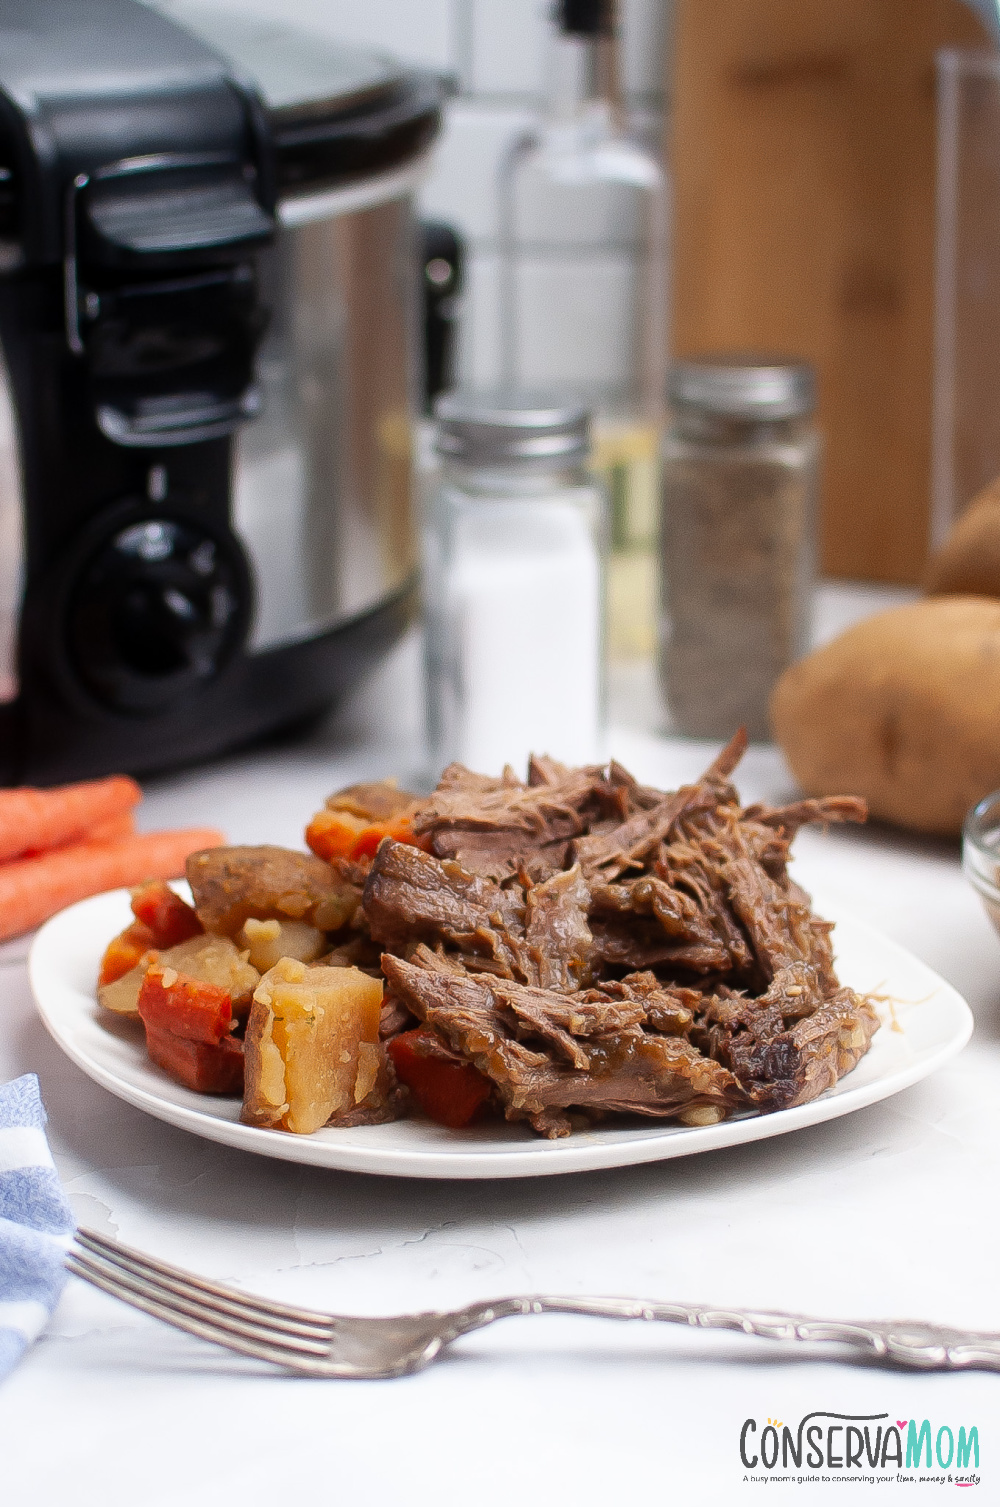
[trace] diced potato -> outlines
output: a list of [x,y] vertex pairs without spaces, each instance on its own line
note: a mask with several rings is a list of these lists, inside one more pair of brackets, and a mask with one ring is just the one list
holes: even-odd
[[201,934],[160,952],[150,951],[123,977],[98,989],[98,999],[101,1005],[116,1013],[138,1017],[138,995],[148,964],[154,959],[200,981],[222,986],[231,993],[233,1013],[245,1013],[249,1007],[252,995],[260,979],[260,972],[250,964],[246,955],[230,938]]
[[253,993],[260,980],[260,971],[249,962],[245,948],[241,949],[231,938],[204,934],[189,939],[159,953],[161,963],[197,980],[222,986],[230,992],[234,1012],[245,1011],[250,1005]]
[[245,1087],[242,1120],[251,1125],[282,1128],[298,1134],[309,1134],[324,1125],[332,1115],[358,1106],[375,1085],[383,1055],[378,1036],[383,984],[355,968],[308,967],[299,960],[284,958],[265,974],[255,992],[245,1039]]
[[113,1012],[139,1020],[138,996],[149,962],[159,955],[154,951],[149,951],[138,962],[123,975],[109,983],[99,985],[97,993],[100,1005]]
[[307,963],[315,961],[327,947],[324,933],[317,928],[300,921],[285,921],[272,918],[267,920],[248,918],[236,939],[238,945],[248,950],[250,963],[262,973],[270,969],[284,956]]

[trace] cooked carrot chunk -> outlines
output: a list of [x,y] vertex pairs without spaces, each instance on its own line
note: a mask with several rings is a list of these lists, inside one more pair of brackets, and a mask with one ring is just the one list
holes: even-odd
[[137,965],[146,952],[155,947],[155,938],[150,928],[137,919],[111,941],[103,954],[98,982],[99,987],[115,982]]
[[163,880],[151,880],[133,889],[131,896],[131,908],[138,921],[148,927],[155,939],[153,945],[164,950],[203,932],[204,928],[193,907],[188,904]]
[[322,810],[315,815],[306,829],[306,842],[314,853],[328,862],[335,858],[346,858],[354,861],[373,856],[384,837],[411,844],[415,841],[409,815],[391,817],[378,822],[343,811]]
[[139,990],[138,1009],[146,1030],[146,1043],[150,1058],[180,1084],[200,1092],[235,1093],[243,1091],[243,1045],[229,1034],[232,1017],[230,992],[222,986],[187,977],[157,959],[149,965]]
[[232,1016],[232,1004],[229,990],[219,985],[192,978],[157,960],[147,970],[138,995],[138,1012],[147,1028],[166,1030],[186,1039],[216,1046],[229,1033]]
[[469,1123],[491,1094],[491,1084],[472,1064],[453,1059],[429,1030],[420,1028],[396,1036],[387,1043],[387,1049],[400,1080],[410,1089],[424,1113],[434,1122],[449,1128],[461,1128]]
[[189,1039],[168,1030],[146,1024],[147,1049],[151,1060],[176,1081],[196,1092],[239,1095],[243,1090],[243,1042],[228,1036],[215,1045]]

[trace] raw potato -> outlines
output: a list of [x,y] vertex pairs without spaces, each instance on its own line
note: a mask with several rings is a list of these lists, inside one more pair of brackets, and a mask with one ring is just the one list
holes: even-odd
[[138,1017],[138,993],[150,959],[156,957],[163,963],[190,977],[226,988],[231,993],[233,1013],[245,1012],[260,978],[260,972],[248,962],[246,952],[239,949],[231,939],[206,934],[193,937],[171,948],[146,954],[137,965],[116,982],[99,987],[98,998],[101,1005],[117,1013]]
[[978,494],[953,525],[944,543],[929,562],[926,579],[927,589],[931,595],[952,594],[977,595],[1000,598],[1000,478]]
[[315,961],[327,948],[325,934],[317,928],[300,921],[259,920],[249,917],[235,939],[239,946],[248,949],[250,963],[263,974],[284,956],[307,963]]
[[306,967],[301,961],[283,958],[261,979],[254,995],[245,1041],[245,1092],[241,1118],[244,1123],[309,1134],[323,1126],[332,1115],[359,1105],[376,1083],[383,1056],[378,1038],[383,984],[354,968]]
[[923,832],[946,835],[959,833],[967,809],[1000,784],[1000,600],[951,596],[933,598],[884,612],[857,625],[784,672],[770,700],[774,731],[802,788],[810,795],[857,794],[867,799],[873,816]]

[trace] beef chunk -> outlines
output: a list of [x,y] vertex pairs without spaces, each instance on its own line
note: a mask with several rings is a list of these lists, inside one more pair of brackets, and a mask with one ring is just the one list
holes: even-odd
[[408,1007],[462,1056],[493,1082],[509,1119],[528,1119],[548,1137],[567,1134],[572,1124],[564,1112],[574,1108],[595,1112],[625,1112],[661,1118],[697,1110],[711,1110],[715,1119],[746,1100],[734,1075],[681,1038],[644,1032],[642,1005],[629,999],[587,1000],[489,978],[444,972],[385,955],[382,971]]
[[496,881],[520,875],[533,882],[540,882],[560,871],[566,862],[569,848],[568,840],[561,837],[549,842],[539,842],[530,835],[519,832],[475,831],[442,829],[430,838],[432,851],[438,858],[455,860],[466,872]]
[[647,810],[641,810],[613,828],[590,833],[573,844],[573,856],[585,873],[611,879],[632,867],[641,867],[645,858],[663,841],[678,818],[684,811],[710,797],[699,787],[684,787],[679,791],[663,798],[657,805]]
[[442,861],[411,846],[387,840],[380,845],[364,890],[363,909],[373,938],[393,951],[405,952],[416,941],[450,943],[471,958],[481,957],[505,976],[525,978],[528,972],[524,943],[524,894],[505,891],[489,880],[467,873],[456,861]]
[[[595,883],[592,889],[591,913],[596,925],[600,955],[609,963],[640,968],[685,957],[692,961],[677,961],[675,966],[704,973],[742,967],[750,957],[743,935],[719,913],[718,896],[709,888],[710,904],[706,906],[683,889],[654,874],[615,884]],[[648,917],[652,925],[637,923],[635,917]]]
[[620,980],[605,981],[597,990],[583,992],[580,996],[581,1001],[627,999],[641,1005],[645,1028],[671,1035],[687,1035],[694,1025],[696,1013],[704,1007],[704,996],[696,989],[663,984],[651,970],[631,973]]
[[736,855],[724,863],[721,871],[729,889],[732,907],[747,933],[765,980],[769,983],[778,971],[797,961],[812,961],[821,971],[826,985],[836,987],[828,925],[814,917],[806,900],[782,888],[749,854],[741,835],[734,831],[729,838],[729,849]]
[[663,793],[653,787],[642,786],[617,760],[611,760],[606,781],[613,792],[623,821],[638,811],[647,811],[655,807],[660,801]]
[[358,967],[361,971],[381,977],[380,963],[381,949],[365,931],[349,931],[339,934],[336,945],[324,956],[316,961],[328,967]]
[[750,806],[743,811],[744,822],[760,824],[782,834],[789,845],[802,825],[836,823],[862,823],[867,820],[868,812],[867,804],[861,797],[842,796],[803,800],[781,807],[773,807],[763,804]]
[[395,1036],[412,1029],[416,1023],[412,1014],[402,1002],[390,990],[386,990],[382,1001],[379,1030],[379,1038],[383,1041],[390,1040]]
[[686,943],[673,940],[653,921],[640,921],[633,918],[626,922],[611,920],[593,920],[592,925],[594,949],[601,962],[608,967],[635,970],[654,968],[705,975],[718,973],[729,965],[729,955],[717,941],[706,944],[698,942]]
[[496,781],[473,775],[460,765],[450,765],[437,789],[427,800],[414,819],[414,832],[428,838],[435,857],[456,859],[469,872],[500,881],[522,873],[539,880],[566,866],[570,841],[587,829],[588,818],[611,809],[613,798],[600,768],[570,770],[549,759],[534,757],[531,763],[527,786],[507,775]]
[[570,990],[590,982],[594,959],[594,943],[587,919],[590,894],[577,865],[529,889],[526,896],[524,949],[532,981],[547,989]]
[[599,873],[609,880],[631,868],[641,867],[660,844],[668,839],[673,828],[683,816],[702,810],[713,810],[725,798],[737,798],[727,780],[746,748],[746,734],[741,730],[722,751],[698,783],[662,797],[655,805],[639,811],[611,831],[589,834],[575,843],[573,853],[587,875]]
[[726,1061],[756,1106],[770,1111],[808,1102],[836,1083],[865,1054],[880,1023],[873,1003],[845,987],[785,1029],[769,1031],[762,1020],[756,1030],[738,1031],[729,1035],[718,1052],[720,1060]]
[[784,807],[757,805],[746,809],[741,815],[741,828],[755,859],[771,877],[783,883],[787,883],[787,865],[791,843],[802,825],[813,823],[824,824],[850,822],[863,823],[867,818],[867,804],[858,797],[831,797],[829,798],[803,800]]
[[574,989],[589,981],[594,945],[587,922],[589,892],[577,869],[559,873],[527,890],[505,890],[486,878],[468,873],[453,861],[441,861],[407,845],[385,842],[380,846],[364,891],[364,912],[374,939],[400,952],[416,940],[458,948],[464,967],[547,987]]
[[670,794],[642,785],[619,765],[572,770],[543,755],[532,758],[525,783],[508,770],[495,779],[452,765],[412,819],[430,853],[388,839],[379,847],[364,889],[361,933],[339,943],[335,958],[377,946],[390,988],[381,1029],[385,1037],[419,1019],[441,1049],[475,1065],[491,1082],[508,1119],[527,1119],[543,1136],[566,1135],[573,1124],[617,1113],[680,1118],[687,1123],[710,1123],[737,1108],[771,1110],[806,1101],[829,1086],[865,1052],[878,1022],[873,1005],[838,985],[827,924],[813,914],[808,897],[787,875],[788,843],[804,821],[860,820],[863,804],[849,798],[742,809],[729,779],[746,743],[738,734],[696,783]]

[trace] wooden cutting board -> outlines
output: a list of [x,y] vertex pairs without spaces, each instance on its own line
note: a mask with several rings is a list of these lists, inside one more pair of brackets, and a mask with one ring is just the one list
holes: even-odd
[[935,149],[934,55],[941,46],[988,46],[985,30],[960,0],[677,0],[669,151],[676,193],[672,349],[679,356],[733,348],[772,350],[810,359],[819,371],[820,421],[826,441],[820,538],[822,570],[829,575],[900,582],[918,581],[927,553],[930,461]]

